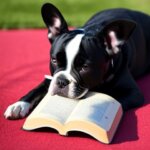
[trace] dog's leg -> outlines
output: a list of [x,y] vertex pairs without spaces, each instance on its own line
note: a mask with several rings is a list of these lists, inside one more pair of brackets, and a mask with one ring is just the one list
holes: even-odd
[[49,87],[50,81],[50,80],[45,79],[39,86],[32,90],[27,94],[24,96],[17,102],[9,106],[6,110],[4,114],[5,118],[8,119],[17,119],[25,117],[27,114],[28,116],[29,111],[35,107],[45,95],[47,92]]
[[118,77],[114,87],[111,90],[108,94],[110,94],[112,96],[121,103],[124,111],[126,111],[132,108],[138,107],[142,105],[144,102],[144,97],[140,91],[136,83],[133,78],[129,72],[129,71],[125,70],[127,71],[123,71],[121,75]]

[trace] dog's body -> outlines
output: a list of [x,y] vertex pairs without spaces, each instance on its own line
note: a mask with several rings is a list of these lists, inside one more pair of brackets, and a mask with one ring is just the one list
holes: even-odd
[[56,94],[72,98],[78,99],[82,97],[90,90],[98,92],[102,92],[110,95],[117,99],[121,103],[124,110],[140,106],[144,103],[144,98],[137,86],[133,78],[134,77],[139,77],[149,70],[150,66],[149,57],[150,59],[150,17],[142,13],[125,9],[117,9],[107,10],[99,13],[94,16],[81,28],[71,31],[68,30],[67,24],[63,17],[56,7],[50,4],[45,4],[42,8],[42,13],[43,19],[48,28],[48,37],[52,45],[51,50],[51,58],[50,67],[53,78],[50,85],[50,80],[46,79],[36,88],[20,99],[20,101],[14,104],[9,106],[5,113],[5,117],[9,119],[16,119],[21,118],[27,115],[30,109],[34,107],[45,95],[49,91],[52,95]]

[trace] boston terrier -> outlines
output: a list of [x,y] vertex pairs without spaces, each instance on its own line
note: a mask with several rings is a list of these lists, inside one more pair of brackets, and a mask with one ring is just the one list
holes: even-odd
[[50,70],[53,77],[52,80],[46,79],[38,86],[32,90],[26,95],[22,97],[19,101],[9,106],[5,112],[4,116],[8,119],[17,119],[25,117],[40,101],[48,91],[52,95],[56,94],[74,99],[81,99],[88,91],[92,91],[105,93],[117,99],[121,104],[124,111],[141,106],[144,102],[144,98],[137,85],[134,79],[144,74],[149,70],[150,66],[150,17],[143,13],[126,9],[110,9],[99,12],[87,21],[83,27],[72,30],[69,30],[67,23],[58,9],[54,5],[47,3],[43,5],[41,10],[43,19],[48,29],[48,38],[51,44],[50,56]]

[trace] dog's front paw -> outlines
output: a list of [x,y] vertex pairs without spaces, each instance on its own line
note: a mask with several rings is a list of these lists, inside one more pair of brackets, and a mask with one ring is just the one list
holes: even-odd
[[30,107],[30,103],[25,102],[21,101],[19,101],[9,106],[8,107],[5,112],[4,115],[6,119],[18,119],[23,118],[29,113]]

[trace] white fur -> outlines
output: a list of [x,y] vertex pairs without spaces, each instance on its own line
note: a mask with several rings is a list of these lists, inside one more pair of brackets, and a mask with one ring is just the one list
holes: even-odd
[[30,108],[31,108],[31,104],[26,102],[20,101],[17,102],[9,106],[8,107],[4,114],[5,118],[8,119],[17,119],[25,117],[29,112]]
[[79,34],[77,35],[70,41],[66,47],[66,51],[67,63],[67,68],[66,70],[69,74],[71,71],[72,65],[76,56],[77,55],[79,51],[79,47],[82,39],[84,35],[85,34]]

